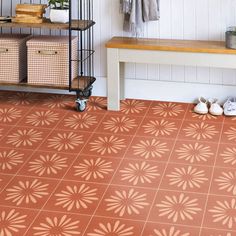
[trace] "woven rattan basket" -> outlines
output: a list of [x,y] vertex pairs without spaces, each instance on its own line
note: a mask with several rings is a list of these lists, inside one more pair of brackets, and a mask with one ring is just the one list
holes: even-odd
[[[28,83],[31,84],[38,85],[61,86],[69,86],[69,41],[67,36],[38,36],[31,39],[27,42],[28,54]],[[73,36],[72,41],[72,60],[73,58],[72,67],[72,78],[76,78],[78,67],[77,56],[78,38]]]
[[27,53],[26,42],[29,38],[30,36],[29,35],[11,34],[0,34],[0,82],[12,83],[16,83],[21,82],[21,81],[26,79],[27,73]]

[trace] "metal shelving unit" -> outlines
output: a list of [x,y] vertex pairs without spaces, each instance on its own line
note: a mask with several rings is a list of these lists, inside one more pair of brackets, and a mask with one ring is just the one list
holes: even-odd
[[[3,86],[7,85],[8,86],[24,86],[41,88],[60,89],[67,89],[70,91],[76,92],[77,97],[76,102],[76,108],[80,111],[85,111],[87,99],[91,96],[92,92],[93,84],[96,80],[94,76],[94,38],[93,27],[95,23],[93,19],[93,0],[69,0],[69,24],[51,23],[49,19],[45,19],[43,23],[39,24],[25,23],[14,23],[10,22],[8,23],[0,24],[0,29],[7,28],[13,29],[16,28],[45,29],[63,31],[61,30],[67,31],[69,44],[69,87],[52,86],[38,85],[28,85],[26,81],[19,83],[15,84],[9,83],[1,83],[0,85]],[[79,39],[78,44],[78,52],[76,58],[72,58],[72,37],[77,35]],[[72,78],[72,63],[76,60],[78,64],[78,73],[76,78]],[[11,0],[11,8],[13,8],[13,4]],[[1,17],[5,12],[1,12]]]

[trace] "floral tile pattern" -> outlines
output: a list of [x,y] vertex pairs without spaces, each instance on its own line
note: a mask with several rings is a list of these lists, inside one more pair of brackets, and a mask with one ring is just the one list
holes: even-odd
[[107,111],[107,99],[100,97],[90,97],[85,113],[77,112],[74,105],[75,96],[66,95],[13,92],[0,91],[0,236],[7,236],[204,236],[236,236],[236,117],[215,117],[211,115],[198,115],[193,112],[193,104],[128,99],[121,102],[120,112]]

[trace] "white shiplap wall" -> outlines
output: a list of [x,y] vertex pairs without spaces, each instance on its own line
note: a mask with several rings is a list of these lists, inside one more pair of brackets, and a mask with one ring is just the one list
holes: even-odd
[[[236,0],[160,0],[160,4],[161,18],[159,22],[151,22],[146,24],[143,37],[156,37],[160,38],[181,39],[206,40],[224,40],[224,34],[227,27],[232,25],[236,25]],[[232,70],[225,70],[214,68],[204,68],[158,65],[143,65],[126,64],[126,76],[127,80],[132,79],[132,83],[134,87],[137,79],[137,85],[144,85],[149,82],[155,87],[155,80],[157,86],[162,81],[181,82],[185,84],[190,83],[198,84],[200,89],[204,83],[207,86],[212,84],[223,85],[227,85],[231,86],[236,85],[236,71]],[[106,87],[105,79],[106,77],[106,50],[104,46],[105,42],[113,36],[130,36],[122,30],[122,16],[119,11],[119,0],[94,0],[94,14],[96,23],[95,30],[95,47],[96,51],[95,58],[95,70],[98,81],[95,87],[95,93],[101,95],[105,95]],[[3,13],[9,14],[9,0],[0,0],[0,2]],[[22,2],[45,3],[47,0],[15,0],[16,3]],[[157,94],[150,92],[149,96],[142,96],[146,98],[159,99]],[[129,93],[127,89],[127,96],[134,97],[135,95]],[[193,93],[193,98],[197,95]],[[39,33],[36,29],[34,32]]]

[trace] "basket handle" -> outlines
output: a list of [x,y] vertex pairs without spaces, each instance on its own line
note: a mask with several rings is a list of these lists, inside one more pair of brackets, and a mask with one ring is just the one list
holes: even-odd
[[0,53],[7,53],[9,50],[5,48],[0,48]]
[[59,53],[56,51],[50,51],[44,50],[40,50],[36,52],[39,54],[44,55],[56,55]]

